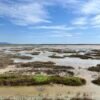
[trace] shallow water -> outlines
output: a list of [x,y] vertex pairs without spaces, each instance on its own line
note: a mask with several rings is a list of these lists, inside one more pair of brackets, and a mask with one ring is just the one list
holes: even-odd
[[[87,83],[86,85],[78,87],[65,86],[59,85],[54,85],[52,86],[48,85],[44,86],[45,90],[43,91],[42,92],[43,95],[47,95],[48,94],[52,96],[59,94],[72,96],[73,95],[77,95],[75,94],[80,93],[82,94],[86,93],[90,96],[92,96],[96,100],[100,100],[100,86],[95,85],[91,83],[91,79],[92,81],[96,76],[97,78],[98,73],[92,72],[86,70],[87,67],[94,66],[98,64],[100,64],[100,60],[88,59],[72,58],[68,57],[59,59],[57,58],[58,59],[47,57],[49,56],[53,54],[54,54],[54,53],[46,51],[45,52],[41,51],[42,52],[38,55],[33,55],[29,54],[28,55],[29,51],[23,51],[19,53],[22,55],[24,55],[33,57],[32,60],[26,60],[18,59],[14,59],[14,61],[18,63],[19,62],[24,62],[41,61],[52,61],[59,65],[62,65],[71,66],[75,68],[74,73],[75,71],[75,76],[78,76],[86,79]],[[25,87],[0,87],[0,95],[4,95],[4,96],[8,95],[12,96],[13,95],[38,95],[39,93],[39,91],[37,89],[38,86],[27,87],[27,86]],[[45,46],[41,46],[36,49],[40,48],[38,49],[45,48],[61,48],[65,49],[67,48],[71,49],[84,50],[88,51],[92,49],[100,49],[100,45],[70,45],[65,46],[61,45],[52,46],[44,45]],[[64,55],[68,55],[66,54],[56,54],[62,56]],[[78,68],[80,67],[81,69]],[[6,70],[8,70],[7,68]]]
[[[44,52],[46,53],[41,52],[40,55],[35,55],[27,54],[24,52],[20,54],[22,54],[22,55],[34,57],[30,60],[25,60],[19,59],[15,59],[15,62],[18,62],[16,63],[21,62],[25,62],[40,61],[52,61],[59,65],[74,66],[72,67],[78,68],[79,67],[86,68],[92,66],[96,66],[94,65],[100,64],[100,60],[90,59],[86,59],[74,58],[70,57],[72,58],[68,57],[59,59],[61,58],[57,59],[59,58],[53,58],[47,57],[53,54],[52,52]],[[62,55],[64,55],[63,53]]]

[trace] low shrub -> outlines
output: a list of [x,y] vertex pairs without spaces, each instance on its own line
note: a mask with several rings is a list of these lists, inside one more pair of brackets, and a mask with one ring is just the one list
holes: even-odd
[[52,58],[65,58],[67,56],[63,56],[52,55],[48,57]]
[[100,85],[100,77],[96,78],[98,79],[92,80],[92,83],[99,85]]
[[35,55],[39,55],[41,53],[39,52],[33,52],[30,54]]
[[24,67],[28,67],[39,68],[50,68],[63,70],[62,69],[64,70],[67,69],[75,69],[71,66],[67,66],[57,65],[53,62],[49,61],[47,62],[35,61],[35,62],[21,63],[16,63],[16,67],[22,67],[20,68]]
[[84,79],[77,77],[66,77],[68,78],[64,78],[64,85],[65,85],[78,86],[86,84],[86,83],[85,79]]
[[74,55],[70,55],[67,57],[74,57],[82,59],[92,59],[92,57],[87,55],[84,55],[76,54]]
[[73,98],[70,100],[92,100],[94,99],[88,98],[81,98],[75,97],[77,98]]
[[57,53],[76,53],[78,52],[74,50],[70,50],[58,49],[52,49],[49,51]]
[[0,75],[0,86],[20,86],[35,85],[41,85],[53,83],[56,84],[54,83],[59,84],[60,84],[72,86],[77,86],[84,85],[86,82],[84,79],[76,77],[66,77],[52,76],[48,76],[40,75],[40,74],[32,76],[34,75],[31,75],[27,76],[29,75],[21,75],[15,74],[17,75],[10,74],[12,75],[8,75],[4,74],[6,75]]
[[16,55],[13,54],[9,56],[12,58],[16,58],[21,59],[28,59],[29,60],[33,58],[30,56],[19,55],[15,54]]
[[89,67],[88,70],[91,71],[100,72],[100,64],[95,65],[97,66]]
[[35,61],[35,62],[22,63],[17,64],[17,67],[30,67],[39,68],[43,67],[50,68],[51,67],[52,68],[53,67],[55,63],[50,61],[46,62]]
[[40,85],[43,84],[49,84],[50,82],[51,81],[49,76],[40,75],[37,75],[33,76],[33,78],[35,82],[35,84],[39,85],[40,83]]

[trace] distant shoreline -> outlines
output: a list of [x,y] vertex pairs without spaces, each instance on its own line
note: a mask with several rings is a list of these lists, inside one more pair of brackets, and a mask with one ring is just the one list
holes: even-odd
[[0,45],[100,45],[100,44],[20,44],[12,43],[8,43],[6,44],[0,43]]

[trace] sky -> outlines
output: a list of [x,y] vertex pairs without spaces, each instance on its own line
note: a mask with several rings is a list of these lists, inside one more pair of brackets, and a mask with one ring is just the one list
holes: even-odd
[[21,44],[82,44],[93,44],[100,43],[100,0],[0,0],[0,42],[18,43]]

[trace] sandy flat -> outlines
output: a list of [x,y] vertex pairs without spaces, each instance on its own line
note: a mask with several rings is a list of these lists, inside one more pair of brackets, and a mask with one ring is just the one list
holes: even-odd
[[[77,58],[69,58],[67,57],[63,59],[54,59],[47,57],[50,55],[52,55],[53,54],[47,51],[45,53],[41,52],[40,55],[34,56],[35,55],[30,55],[34,58],[31,60],[27,60],[15,59],[15,62],[23,62],[40,61],[52,61],[59,65],[73,66],[75,68],[74,73],[75,71],[75,76],[81,77],[86,79],[87,83],[87,84],[83,86],[75,87],[60,85],[56,85],[56,84],[52,86],[51,85],[39,86],[32,86],[16,87],[0,87],[0,96],[16,96],[20,95],[35,96],[40,95],[38,94],[53,96],[62,95],[73,96],[79,93],[82,95],[85,93],[89,95],[90,96],[91,96],[97,100],[100,100],[100,86],[95,85],[90,82],[93,80],[96,76],[97,78],[97,73],[93,72],[90,72],[85,69],[91,66],[94,66],[98,64],[100,64],[100,60],[85,59],[85,60]],[[63,46],[61,45],[55,46],[55,45],[50,47],[50,46],[46,45],[48,46],[43,46],[40,48],[45,48],[43,47],[50,48],[62,48],[79,49],[100,49],[100,45],[82,45],[84,46],[76,45],[78,46],[72,45]],[[5,72],[16,70],[19,70],[13,66],[8,66],[8,67],[4,69],[0,69],[0,72],[1,74]],[[22,55],[29,55],[24,53],[26,52],[22,52]],[[81,69],[78,68],[80,67]]]

